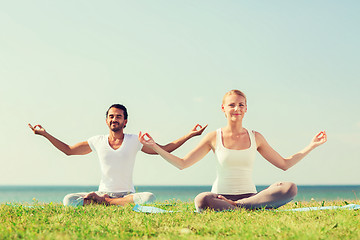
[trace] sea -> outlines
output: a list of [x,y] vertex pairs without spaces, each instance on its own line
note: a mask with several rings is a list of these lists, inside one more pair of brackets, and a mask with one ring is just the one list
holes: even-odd
[[[9,203],[60,203],[66,194],[80,192],[91,192],[97,190],[97,186],[0,186],[0,204]],[[360,200],[360,185],[317,185],[307,186],[298,186],[298,193],[294,200],[297,201],[309,201],[313,200],[318,201],[343,200]],[[202,192],[207,192],[211,190],[211,186],[135,186],[136,192],[151,192],[155,194],[158,201],[164,202],[167,201],[175,201],[179,200],[184,201],[193,201],[196,195]],[[257,186],[257,191],[261,191],[268,186]]]

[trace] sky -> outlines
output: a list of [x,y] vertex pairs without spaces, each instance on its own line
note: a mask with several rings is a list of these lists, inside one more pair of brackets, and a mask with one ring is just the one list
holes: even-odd
[[[360,166],[360,80],[360,14],[360,2],[355,0],[275,1],[170,1],[164,0],[142,1],[72,1],[20,0],[0,2],[0,133],[0,185],[99,185],[100,170],[96,152],[83,156],[67,156],[56,149],[43,137],[34,135],[26,124],[40,124],[51,134],[70,145],[86,140],[95,135],[109,133],[104,119],[107,108],[114,103],[122,103],[128,108],[129,118],[125,132],[136,134],[141,131],[150,133],[159,144],[166,144],[186,134],[196,124],[209,125],[204,134],[225,126],[226,120],[221,110],[222,97],[230,89],[241,89],[248,97],[248,110],[244,122],[244,127],[261,133],[273,148],[286,158],[307,146],[314,135],[323,129],[328,132],[328,142],[315,150],[295,166],[285,172],[273,166],[257,153],[252,177],[256,185],[269,185],[278,181],[291,181],[299,185],[336,184],[360,184],[359,170]],[[194,166],[180,171],[161,158],[138,152],[134,172],[134,185],[211,185],[216,177],[215,157],[212,152]],[[201,141],[201,136],[190,140],[173,153],[180,157],[184,156]]]

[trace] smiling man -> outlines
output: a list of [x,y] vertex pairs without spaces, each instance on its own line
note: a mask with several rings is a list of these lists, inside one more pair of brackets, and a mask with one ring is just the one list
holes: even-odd
[[[49,140],[55,147],[67,155],[83,155],[91,153],[93,151],[97,152],[99,160],[102,175],[98,191],[89,193],[85,192],[79,193],[74,193],[66,195],[63,201],[64,205],[69,206],[78,206],[91,204],[124,205],[130,203],[135,203],[139,204],[146,203],[153,201],[155,197],[152,193],[146,192],[135,193],[133,182],[133,170],[137,151],[141,151],[148,154],[157,154],[154,150],[140,143],[137,135],[133,134],[124,133],[124,129],[128,121],[128,115],[126,107],[120,104],[111,105],[106,113],[106,123],[109,129],[109,134],[96,136],[92,137],[86,141],[81,142],[71,146],[59,140],[51,135],[40,125],[33,126],[29,124],[34,133],[42,136]],[[175,150],[192,137],[202,134],[207,125],[203,127],[197,124],[188,134],[164,146],[159,146],[168,152]]]

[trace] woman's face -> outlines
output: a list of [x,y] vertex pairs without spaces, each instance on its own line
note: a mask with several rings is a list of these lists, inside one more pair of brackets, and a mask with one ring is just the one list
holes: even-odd
[[235,94],[233,94],[226,97],[222,105],[222,110],[225,114],[226,117],[232,119],[232,120],[241,119],[243,118],[247,110],[246,100],[245,97]]

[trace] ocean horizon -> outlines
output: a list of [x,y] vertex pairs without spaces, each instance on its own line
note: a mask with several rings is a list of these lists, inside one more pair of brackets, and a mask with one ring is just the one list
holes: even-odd
[[[60,203],[68,193],[85,192],[90,192],[97,191],[98,186],[48,186],[46,185],[42,186],[12,185],[6,186],[0,186],[0,204],[7,203],[32,203],[36,202],[43,203]],[[312,200],[319,201],[344,200],[359,200],[360,194],[360,185],[298,185],[298,193],[294,200],[297,201],[308,201]],[[207,192],[211,190],[211,186],[183,186],[155,185],[151,186],[143,185],[139,185],[135,187],[136,192],[150,192],[154,193],[158,201],[162,202],[168,200],[193,201],[196,195],[202,192]],[[268,185],[256,185],[257,191],[265,189]]]

